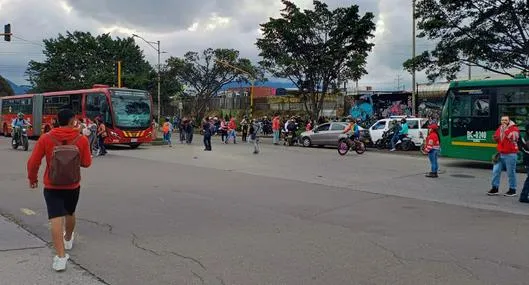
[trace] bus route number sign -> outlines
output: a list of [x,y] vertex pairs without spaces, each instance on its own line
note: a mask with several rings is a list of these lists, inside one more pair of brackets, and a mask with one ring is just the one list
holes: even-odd
[[467,139],[468,141],[479,142],[486,141],[487,137],[487,135],[486,131],[467,131]]

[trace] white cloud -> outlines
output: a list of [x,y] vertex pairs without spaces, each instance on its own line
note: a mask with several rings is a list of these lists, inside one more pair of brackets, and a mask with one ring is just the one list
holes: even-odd
[[[169,56],[180,56],[191,50],[198,51],[210,47],[234,48],[240,50],[242,56],[257,60],[258,52],[254,44],[260,35],[259,24],[279,15],[282,4],[277,0],[204,0],[198,1],[176,0],[157,0],[156,5],[147,1],[105,0],[0,0],[0,19],[12,24],[13,33],[18,37],[31,41],[32,43],[15,38],[11,43],[0,42],[0,74],[17,83],[25,83],[24,71],[29,60],[43,60],[41,41],[45,38],[54,37],[69,30],[89,31],[95,34],[102,33],[110,33],[114,36],[125,37],[137,34],[150,41],[161,41],[161,49],[169,53],[163,55],[162,60]],[[376,14],[377,29],[374,41],[376,45],[368,60],[368,70],[370,74],[361,80],[360,85],[372,85],[376,88],[392,88],[394,80],[398,74],[407,80],[404,84],[409,87],[410,76],[402,70],[402,62],[411,56],[411,0],[356,0],[362,12],[370,11]],[[148,60],[155,64],[157,59],[156,52],[145,43],[137,40]],[[341,0],[327,0],[329,6],[351,5],[351,1]],[[309,8],[313,0],[294,0],[296,4],[303,8]],[[419,51],[427,47],[428,43],[418,42]],[[420,75],[419,79],[424,81],[424,75]]]

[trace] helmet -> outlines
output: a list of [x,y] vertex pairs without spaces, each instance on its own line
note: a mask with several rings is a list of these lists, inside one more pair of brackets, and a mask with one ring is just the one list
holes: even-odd
[[24,116],[25,115],[21,112],[20,112],[16,115],[20,118],[23,118]]
[[406,123],[407,122],[406,118],[402,118],[401,121],[401,123]]

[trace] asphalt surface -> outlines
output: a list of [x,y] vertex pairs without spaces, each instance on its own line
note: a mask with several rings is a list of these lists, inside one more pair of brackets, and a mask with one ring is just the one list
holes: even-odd
[[[111,149],[108,156],[95,158],[93,167],[83,172],[83,186],[78,212],[79,218],[77,243],[71,254],[73,260],[105,283],[112,284],[438,284],[528,284],[529,274],[529,205],[518,203],[516,198],[485,196],[490,186],[490,170],[486,164],[441,159],[441,178],[434,180],[423,178],[429,167],[425,157],[367,151],[364,155],[350,154],[340,158],[335,150],[263,145],[262,154],[253,155],[249,144],[222,145],[215,139],[212,152],[203,152],[197,135],[195,145],[153,146],[131,150],[124,148]],[[49,240],[45,206],[41,192],[28,189],[25,170],[28,153],[10,150],[8,140],[0,138],[0,211],[15,218],[30,231],[45,240]],[[30,209],[36,213],[29,215],[22,209]],[[526,174],[519,174],[520,186]]]

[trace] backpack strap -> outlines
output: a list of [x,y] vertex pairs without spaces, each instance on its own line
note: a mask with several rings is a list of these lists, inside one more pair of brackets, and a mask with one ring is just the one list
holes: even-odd
[[75,145],[79,140],[82,136],[83,135],[79,135],[69,144],[71,145]]

